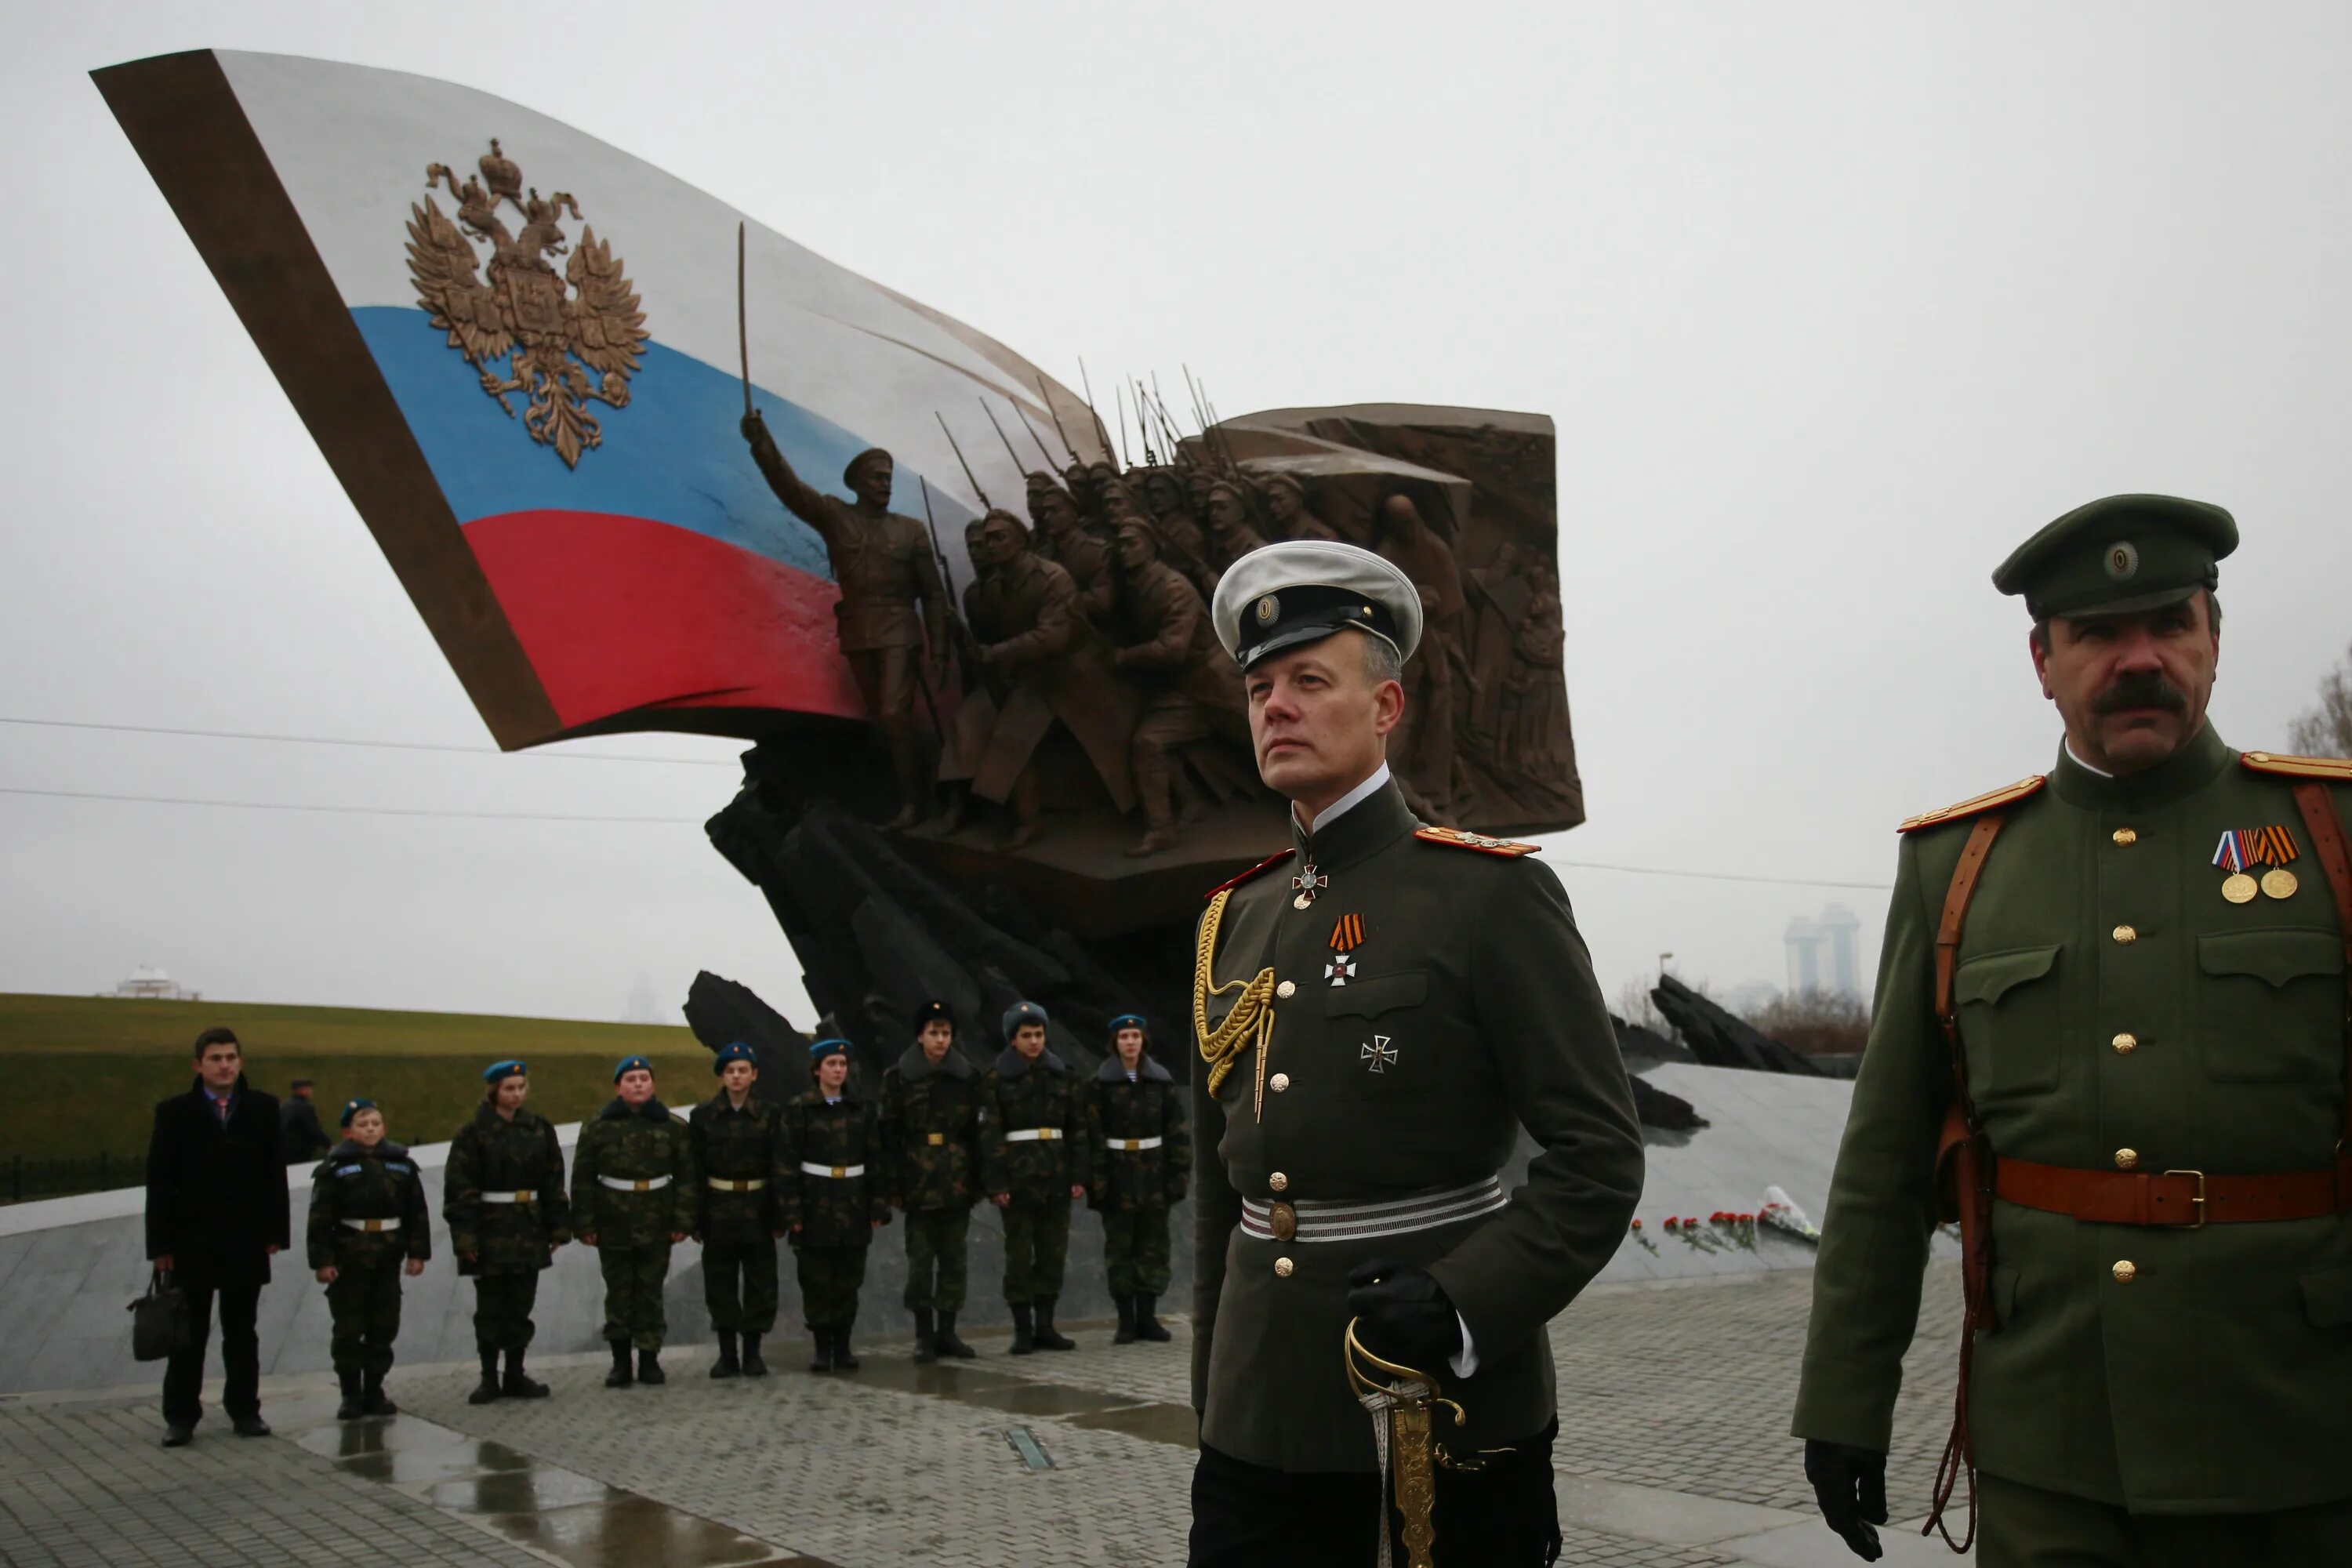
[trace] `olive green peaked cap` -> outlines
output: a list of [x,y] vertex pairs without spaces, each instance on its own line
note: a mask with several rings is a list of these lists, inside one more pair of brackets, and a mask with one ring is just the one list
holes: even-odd
[[2049,523],[2016,550],[1992,574],[1993,584],[2004,595],[2021,595],[2034,620],[2135,612],[2177,603],[2218,584],[2217,562],[2237,548],[2239,533],[2231,513],[2216,505],[2159,494],[2110,496],[2081,506]]

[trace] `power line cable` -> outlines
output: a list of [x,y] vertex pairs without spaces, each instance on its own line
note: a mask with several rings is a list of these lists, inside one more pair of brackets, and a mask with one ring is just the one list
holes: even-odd
[[571,760],[735,768],[736,761],[724,759],[628,756],[621,754],[528,750],[512,753],[490,747],[336,737],[305,736],[0,716],[0,723],[32,727],[255,742],[398,750],[484,756],[522,756],[543,760]]

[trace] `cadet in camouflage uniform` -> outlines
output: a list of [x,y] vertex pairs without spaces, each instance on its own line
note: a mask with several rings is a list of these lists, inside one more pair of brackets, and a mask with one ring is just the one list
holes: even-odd
[[720,1091],[691,1111],[688,1126],[702,1183],[695,1238],[701,1244],[706,1299],[719,1342],[719,1358],[709,1374],[714,1378],[767,1374],[760,1341],[773,1328],[778,1295],[778,1223],[772,1183],[779,1110],[752,1093],[758,1076],[756,1055],[747,1044],[735,1041],[716,1054],[712,1068],[721,1080]]
[[956,1334],[956,1318],[966,1299],[969,1213],[977,1200],[981,1150],[981,1077],[954,1047],[954,1016],[943,1002],[931,1001],[916,1013],[917,1039],[883,1075],[880,1132],[892,1202],[905,1213],[908,1278],[904,1300],[916,1322],[915,1362],[930,1363],[942,1354],[968,1360],[976,1352]]
[[397,1410],[382,1387],[394,1360],[402,1304],[402,1273],[415,1277],[430,1256],[429,1218],[422,1182],[405,1147],[386,1140],[384,1118],[373,1100],[355,1098],[345,1104],[340,1120],[346,1137],[313,1172],[307,1229],[308,1262],[326,1291],[331,1319],[331,1354],[342,1393],[338,1419],[391,1415]]
[[[454,1133],[445,1173],[443,1213],[460,1274],[475,1279],[477,1306],[474,1320],[483,1377],[468,1401],[478,1405],[504,1395],[534,1398],[546,1396],[548,1386],[528,1376],[523,1359],[535,1330],[531,1318],[541,1271],[551,1267],[554,1250],[572,1239],[562,1155],[553,1125],[523,1107],[530,1089],[526,1063],[506,1059],[484,1070],[485,1098],[475,1117]],[[500,1352],[507,1357],[503,1381],[498,1370]]]
[[1171,1281],[1170,1210],[1185,1190],[1192,1160],[1183,1088],[1149,1052],[1146,1020],[1131,1013],[1110,1020],[1113,1052],[1101,1065],[1087,1100],[1087,1121],[1093,1177],[1087,1202],[1102,1215],[1108,1283],[1118,1315],[1117,1344],[1171,1338],[1156,1318],[1156,1301]]
[[2064,730],[2053,772],[1905,823],[1871,1031],[1831,1188],[1794,1423],[1825,1521],[1864,1560],[1878,1557],[1892,1417],[1938,1205],[1938,1144],[1954,1157],[1948,1198],[1968,1234],[1960,1418],[1948,1461],[1953,1489],[1973,1463],[1983,1565],[2307,1564],[2346,1562],[2352,1524],[2352,1103],[2347,1101],[2347,939],[2352,917],[2352,763],[2231,751],[2206,714],[2219,658],[2218,563],[2238,542],[2234,520],[2218,506],[2137,494],[2091,502],[2042,529],[1995,573],[1995,586],[2025,598],[2035,672]]
[[1054,1329],[1054,1309],[1062,1287],[1073,1200],[1086,1197],[1088,1161],[1082,1086],[1062,1058],[1045,1047],[1047,1015],[1043,1006],[1023,1000],[1002,1015],[1007,1046],[982,1083],[982,1182],[1003,1214],[1005,1237],[1004,1294],[1015,1325],[1012,1354],[1027,1354],[1035,1349],[1075,1350],[1075,1343]]
[[656,1095],[652,1066],[646,1057],[624,1058],[614,1071],[616,1097],[582,1128],[574,1158],[579,1235],[583,1244],[598,1248],[604,1288],[604,1335],[612,1348],[613,1366],[605,1380],[607,1387],[625,1388],[632,1384],[631,1349],[637,1352],[633,1380],[654,1385],[667,1383],[657,1357],[667,1329],[663,1293],[673,1246],[694,1229],[700,1184],[691,1137]]
[[885,1155],[875,1109],[847,1089],[849,1041],[826,1037],[810,1046],[813,1087],[783,1110],[777,1149],[778,1205],[795,1252],[804,1318],[814,1339],[812,1372],[859,1369],[850,1343],[873,1231],[890,1220]]

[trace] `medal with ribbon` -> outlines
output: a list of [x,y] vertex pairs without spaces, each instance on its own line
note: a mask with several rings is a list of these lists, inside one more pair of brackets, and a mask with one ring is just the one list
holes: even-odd
[[[2252,901],[2259,892],[2274,900],[2291,899],[2299,888],[2299,879],[2287,867],[2300,857],[2291,831],[2281,824],[2254,828],[2225,830],[2221,835],[2211,864],[2229,872],[2221,887],[2224,899],[2238,905]],[[2257,880],[2255,868],[2266,868]]]

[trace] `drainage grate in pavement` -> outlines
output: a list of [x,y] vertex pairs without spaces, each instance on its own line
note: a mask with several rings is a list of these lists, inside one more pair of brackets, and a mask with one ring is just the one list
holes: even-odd
[[1039,1471],[1054,1468],[1054,1462],[1027,1426],[1017,1426],[1005,1430],[1006,1440],[1030,1470]]

